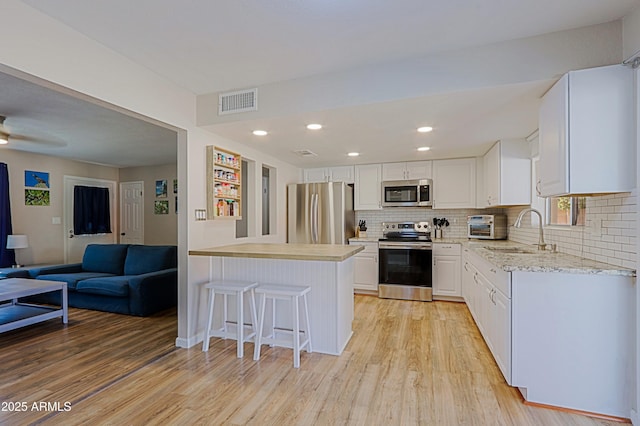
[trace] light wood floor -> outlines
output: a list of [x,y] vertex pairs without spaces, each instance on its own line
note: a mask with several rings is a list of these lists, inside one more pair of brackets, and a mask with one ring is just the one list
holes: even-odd
[[[252,361],[253,343],[245,344],[245,359],[236,359],[235,342],[212,339],[210,352],[202,353],[200,345],[189,350],[175,348],[176,315],[173,311],[149,319],[72,309],[68,326],[52,321],[0,335],[0,403],[27,402],[27,412],[0,411],[0,425],[47,424],[81,425],[108,424],[117,425],[176,424],[338,425],[347,424],[370,425],[612,425],[616,424],[577,415],[523,405],[518,391],[506,385],[464,304],[445,302],[428,303],[388,300],[356,295],[354,335],[342,357],[302,352],[301,369],[292,369],[291,350],[264,346],[260,362]],[[40,401],[72,405],[70,411],[32,411],[32,404]]]

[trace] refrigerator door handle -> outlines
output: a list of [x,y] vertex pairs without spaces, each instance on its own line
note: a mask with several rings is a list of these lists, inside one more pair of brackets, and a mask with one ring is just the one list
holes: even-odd
[[313,244],[318,244],[318,194],[312,194],[311,203],[311,239]]

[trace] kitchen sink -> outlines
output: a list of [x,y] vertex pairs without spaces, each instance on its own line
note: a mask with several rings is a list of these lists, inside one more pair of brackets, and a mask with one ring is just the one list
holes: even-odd
[[500,253],[509,254],[535,254],[540,253],[539,251],[535,250],[530,250],[521,248],[513,247],[493,247],[485,246],[484,248],[491,251]]

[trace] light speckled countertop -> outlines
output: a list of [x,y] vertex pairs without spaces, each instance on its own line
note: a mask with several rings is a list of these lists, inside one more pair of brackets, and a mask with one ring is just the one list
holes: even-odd
[[353,237],[348,239],[350,243],[365,242],[376,242],[376,244],[379,240],[379,238],[369,237],[363,237],[365,238],[359,237]]
[[[508,240],[490,241],[460,239],[456,241],[452,240],[447,242],[451,243],[458,242],[502,270],[507,271],[542,272],[550,272],[584,274],[595,274],[629,276],[635,276],[635,270],[630,269],[591,260],[563,253],[547,251],[538,251],[534,245],[527,245]],[[528,253],[507,253],[491,250],[490,247],[505,248],[520,248]]]
[[285,259],[292,260],[329,261],[342,261],[350,257],[363,250],[363,246],[351,245],[309,244],[271,244],[247,243],[200,249],[190,250],[188,255],[230,257],[251,258]]
[[[508,240],[470,240],[466,238],[443,238],[441,239],[433,239],[433,244],[460,244],[465,248],[469,249],[495,266],[505,271],[546,272],[572,273],[579,274],[595,274],[629,276],[636,276],[636,271],[631,269],[621,267],[591,260],[563,253],[554,253],[550,251],[538,252],[536,246],[523,244]],[[507,253],[486,249],[488,247],[518,248],[527,251],[527,253]],[[377,239],[367,238],[352,238],[349,242],[366,241],[377,241]]]

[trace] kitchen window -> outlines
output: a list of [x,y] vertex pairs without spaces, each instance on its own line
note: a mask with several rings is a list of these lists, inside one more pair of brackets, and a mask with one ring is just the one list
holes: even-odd
[[584,226],[586,222],[586,197],[549,197],[547,200],[547,225],[572,226]]

